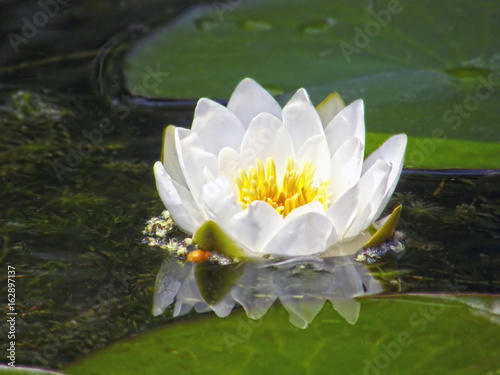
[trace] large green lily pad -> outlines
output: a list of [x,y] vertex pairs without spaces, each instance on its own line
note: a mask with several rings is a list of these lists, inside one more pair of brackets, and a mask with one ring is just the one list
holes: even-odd
[[[379,1],[349,0],[327,2],[319,0],[262,1],[253,2],[231,1],[216,1],[209,6],[195,8],[137,44],[127,56],[124,69],[127,86],[132,93],[151,97],[193,99],[204,97],[227,99],[238,82],[245,77],[252,77],[276,94],[292,92],[300,87],[307,87],[315,103],[333,91],[338,91],[347,103],[359,97],[365,99],[367,131],[392,134],[406,132],[410,137],[421,137],[421,143],[410,142],[405,163],[406,167],[443,168],[500,168],[500,73],[500,22],[500,3],[496,1],[473,2],[466,0]],[[378,144],[367,135],[367,145],[370,150]]]
[[226,318],[220,319],[213,315],[196,315],[184,320],[182,324],[173,324],[115,344],[65,368],[67,374],[97,374],[138,373],[157,374],[161,373],[184,374],[202,373],[207,374],[324,374],[328,373],[349,374],[449,374],[496,373],[500,371],[498,338],[500,334],[498,307],[498,298],[484,297],[426,296],[400,296],[396,298],[373,298],[361,300],[361,313],[357,324],[351,325],[344,320],[327,304],[305,331],[295,327],[288,322],[288,313],[280,306],[276,305],[261,320],[255,321],[247,318],[243,311],[234,312]]

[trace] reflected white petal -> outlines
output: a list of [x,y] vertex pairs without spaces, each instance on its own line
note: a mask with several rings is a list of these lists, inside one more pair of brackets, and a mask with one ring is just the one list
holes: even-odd
[[234,300],[242,305],[246,312],[248,317],[252,319],[258,319],[262,318],[273,304],[277,297],[277,292],[274,285],[273,278],[274,269],[270,268],[256,267],[247,267],[242,277],[238,282],[236,287],[231,291],[231,295],[234,299]]

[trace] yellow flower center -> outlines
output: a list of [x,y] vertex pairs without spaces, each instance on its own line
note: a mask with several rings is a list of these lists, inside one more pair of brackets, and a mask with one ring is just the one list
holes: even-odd
[[327,211],[329,194],[327,188],[331,181],[330,179],[323,182],[318,185],[314,183],[313,178],[316,168],[309,161],[305,164],[301,171],[295,168],[294,160],[290,157],[287,161],[286,169],[283,179],[282,184],[278,184],[275,164],[273,158],[267,158],[265,168],[261,159],[256,159],[256,167],[251,166],[247,174],[242,168],[238,172],[239,176],[234,178],[239,190],[239,203],[244,210],[254,201],[258,200],[266,202],[276,209],[277,212],[284,217],[288,215],[293,210],[310,202],[317,201],[321,202],[326,212]]

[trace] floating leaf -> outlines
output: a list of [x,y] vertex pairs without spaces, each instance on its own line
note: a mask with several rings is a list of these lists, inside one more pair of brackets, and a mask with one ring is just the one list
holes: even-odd
[[208,374],[275,374],[279,373],[296,374],[330,373],[349,374],[377,373],[392,374],[428,373],[461,375],[483,373],[496,373],[500,371],[498,338],[500,334],[500,325],[494,321],[498,318],[498,297],[474,297],[474,301],[456,295],[412,296],[401,295],[396,298],[361,298],[360,318],[354,326],[342,319],[330,306],[325,306],[307,329],[303,330],[290,324],[287,311],[278,304],[258,322],[248,318],[241,309],[222,319],[214,315],[196,316],[179,324],[173,324],[116,343],[68,366],[65,370],[68,374],[162,373],[190,374],[202,371]]
[[[129,51],[124,69],[127,85],[133,93],[136,86],[144,90],[144,77],[157,78],[147,96],[166,98],[202,98],[227,99],[238,82],[247,75],[275,92],[293,92],[300,87],[306,87],[314,103],[319,103],[332,92],[337,91],[347,103],[359,98],[365,101],[367,131],[387,134],[406,133],[409,137],[405,166],[424,168],[472,168],[485,169],[500,168],[500,112],[497,104],[500,100],[500,39],[490,36],[500,34],[500,24],[497,20],[500,9],[500,3],[492,1],[482,2],[480,6],[467,0],[421,1],[383,1],[371,2],[350,0],[326,2],[320,0],[275,2],[261,0],[234,5],[198,7],[141,41]],[[200,19],[213,19],[210,29],[201,30],[196,26]],[[378,144],[368,134],[366,146],[371,150]],[[284,104],[291,94],[284,96],[280,103]],[[160,69],[166,76],[158,75],[156,68]]]

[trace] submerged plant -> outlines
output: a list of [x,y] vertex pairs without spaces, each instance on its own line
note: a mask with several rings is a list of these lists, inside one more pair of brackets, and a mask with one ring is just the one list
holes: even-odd
[[[317,254],[341,255],[355,252],[371,238],[366,230],[382,212],[396,187],[402,168],[407,139],[405,134],[393,136],[363,162],[365,132],[363,101],[358,99],[346,107],[338,94],[331,94],[316,109],[312,104],[305,89],[300,89],[282,109],[271,95],[251,79],[244,79],[231,96],[227,108],[206,98],[200,99],[195,110],[192,130],[170,126],[165,129],[162,160],[154,166],[157,187],[162,200],[180,229],[201,239],[212,236],[214,231],[227,243],[235,244],[247,257],[265,255],[290,256]],[[392,235],[395,223],[387,231]]]

